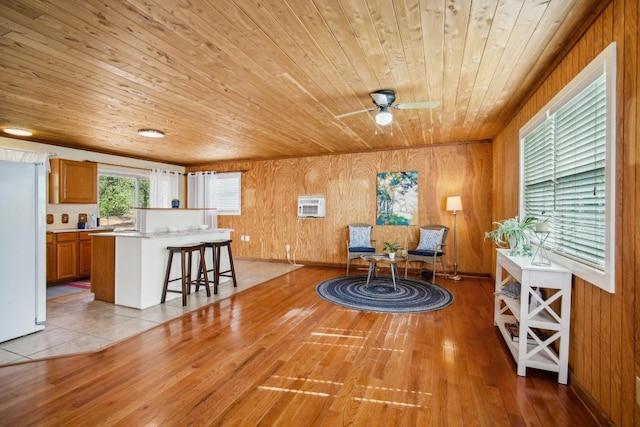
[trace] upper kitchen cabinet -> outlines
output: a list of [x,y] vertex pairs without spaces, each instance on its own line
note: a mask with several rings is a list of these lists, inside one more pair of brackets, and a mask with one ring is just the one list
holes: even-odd
[[49,202],[54,204],[63,203],[88,204],[93,204],[97,203],[97,163],[85,161],[77,161],[61,159],[50,159],[51,171],[49,179]]

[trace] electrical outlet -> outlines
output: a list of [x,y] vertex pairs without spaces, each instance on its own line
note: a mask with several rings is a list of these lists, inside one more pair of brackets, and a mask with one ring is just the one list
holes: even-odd
[[287,243],[285,246],[286,253],[288,254],[290,251],[290,244]]
[[243,241],[245,240],[245,236],[243,235],[241,235],[240,240]]
[[245,236],[245,241],[250,241],[250,236],[248,235]]

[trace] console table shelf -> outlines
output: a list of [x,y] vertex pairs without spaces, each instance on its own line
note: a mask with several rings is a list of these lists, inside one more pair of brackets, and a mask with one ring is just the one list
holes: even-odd
[[[496,290],[494,320],[517,364],[517,375],[526,376],[526,367],[558,372],[558,382],[566,385],[568,377],[568,360],[572,273],[565,268],[553,263],[549,265],[534,265],[531,257],[513,256],[508,255],[509,250],[498,248],[497,253],[495,292]],[[502,294],[503,289],[514,282],[520,282],[520,298],[515,298]],[[519,340],[515,342],[506,324],[516,324],[519,328]]]

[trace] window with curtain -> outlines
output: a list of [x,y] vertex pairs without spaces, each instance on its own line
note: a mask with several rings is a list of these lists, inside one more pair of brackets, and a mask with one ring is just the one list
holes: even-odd
[[615,123],[615,44],[612,44],[587,67],[521,130],[522,194],[521,215],[534,217],[548,222],[550,231],[545,243],[545,247],[553,260],[571,269],[574,274],[610,292],[614,291],[613,261],[614,243]]
[[188,174],[187,182],[188,186],[189,202],[189,207],[211,208],[215,208],[218,215],[241,215],[241,172],[228,172],[224,173],[208,172],[193,172]]
[[150,181],[148,177],[141,174],[107,170],[100,170],[98,180],[98,202],[99,216],[101,220],[101,225],[106,225],[113,226],[118,230],[136,229],[138,222],[138,212],[137,207],[149,207],[150,193]]
[[150,202],[150,207],[155,208],[171,208],[171,200],[179,198],[179,173],[157,169],[153,169],[150,174],[151,191]]

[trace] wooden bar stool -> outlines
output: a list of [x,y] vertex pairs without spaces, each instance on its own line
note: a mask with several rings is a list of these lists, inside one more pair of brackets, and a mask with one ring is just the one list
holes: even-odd
[[[212,249],[212,260],[213,268],[208,270],[204,269],[209,272],[213,272],[214,280],[213,278],[214,286],[214,294],[218,294],[218,289],[219,281],[221,276],[227,277],[231,277],[233,281],[233,286],[237,288],[237,282],[234,267],[231,246],[232,240],[215,240],[217,241],[205,242],[203,243],[205,247]],[[228,255],[230,267],[228,270],[220,271],[221,248],[226,248]],[[202,271],[198,273],[200,278]]]
[[[201,243],[178,246],[168,246],[169,253],[161,303],[166,301],[167,292],[182,293],[182,306],[186,306],[186,299],[191,290],[191,285],[196,285],[196,291],[199,290],[199,285],[204,284],[208,297],[212,296],[211,295],[205,261],[205,245]],[[192,256],[194,252],[199,252],[199,273],[204,271],[204,283],[201,284],[200,273],[197,280],[192,280],[191,276],[192,264]],[[181,277],[174,279],[170,279],[171,268],[174,255],[178,253],[181,255]],[[181,280],[181,290],[173,290],[168,288],[169,283],[177,280]]]

